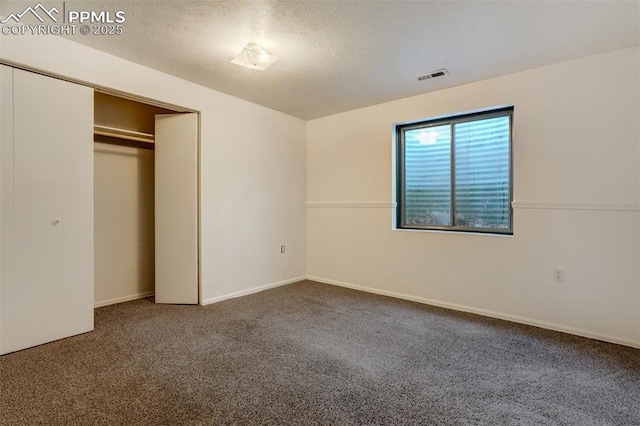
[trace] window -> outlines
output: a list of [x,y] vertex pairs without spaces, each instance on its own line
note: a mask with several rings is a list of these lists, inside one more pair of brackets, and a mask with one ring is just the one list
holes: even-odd
[[464,114],[397,126],[398,217],[398,228],[420,229],[512,234],[512,170],[511,151],[513,106],[484,112]]

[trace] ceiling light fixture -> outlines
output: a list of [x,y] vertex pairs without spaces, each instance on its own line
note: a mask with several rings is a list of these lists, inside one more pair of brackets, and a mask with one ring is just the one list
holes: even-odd
[[231,60],[232,63],[249,68],[259,70],[265,70],[279,58],[268,54],[260,44],[252,42],[247,44],[236,57]]

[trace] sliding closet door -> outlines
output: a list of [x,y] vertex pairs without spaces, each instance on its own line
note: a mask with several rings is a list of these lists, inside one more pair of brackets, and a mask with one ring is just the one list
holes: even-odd
[[198,117],[196,113],[184,114],[156,115],[155,128],[155,298],[157,303],[198,304],[198,149]]
[[[93,326],[93,156],[92,130],[93,118],[93,90],[83,86],[19,70],[13,69],[13,174],[11,248],[4,246],[8,236],[2,235],[3,275],[1,293],[1,352],[6,353],[92,330]],[[7,279],[3,269],[10,264]]]
[[10,277],[10,264],[8,256],[12,250],[10,239],[13,213],[12,200],[13,174],[13,69],[7,66],[0,65],[0,354],[4,353],[3,346],[2,332],[4,325],[4,306],[10,302],[2,298],[2,291],[3,285]]

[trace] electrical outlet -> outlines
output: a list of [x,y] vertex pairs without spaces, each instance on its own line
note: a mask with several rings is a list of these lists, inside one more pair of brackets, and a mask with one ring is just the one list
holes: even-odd
[[284,253],[286,252],[286,247],[285,245],[281,245],[280,249],[281,251],[279,252]]
[[553,281],[563,283],[565,280],[565,273],[564,269],[559,268],[553,270]]

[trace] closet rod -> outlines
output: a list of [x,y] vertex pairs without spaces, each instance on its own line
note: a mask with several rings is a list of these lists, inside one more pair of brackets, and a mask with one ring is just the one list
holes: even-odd
[[97,135],[110,137],[129,140],[150,143],[154,143],[154,139],[133,136],[117,133],[108,132],[96,130],[94,130],[94,134]]
[[[113,145],[130,147],[135,148],[147,149],[154,150],[154,145],[153,141],[145,140],[136,140],[128,138],[123,137],[119,135],[113,136],[103,135],[94,132],[94,142],[104,143]],[[100,132],[103,133],[108,133],[106,132]]]
[[152,134],[122,129],[106,126],[98,125],[94,125],[94,134],[99,135],[119,138],[143,142],[147,142],[154,143],[154,135]]

